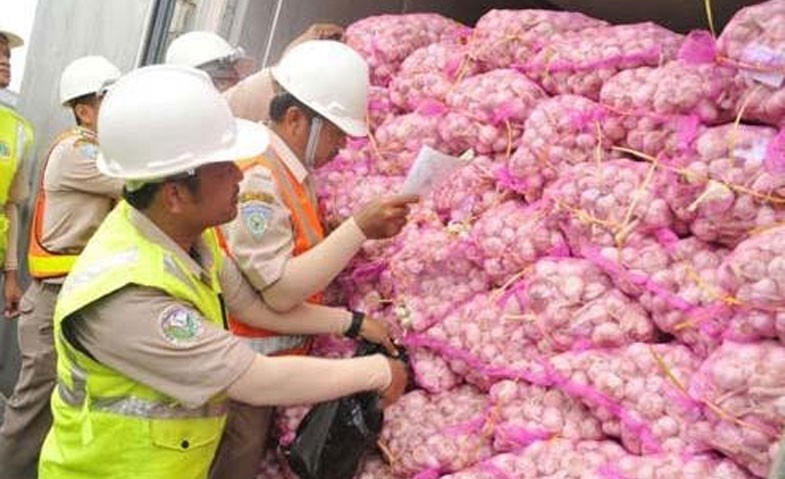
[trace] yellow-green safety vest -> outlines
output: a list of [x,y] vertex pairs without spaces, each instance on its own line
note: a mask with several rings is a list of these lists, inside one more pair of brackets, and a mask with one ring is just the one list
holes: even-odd
[[9,225],[3,207],[8,199],[10,188],[21,161],[32,147],[34,139],[33,130],[29,122],[11,108],[0,104],[0,265],[5,264],[5,254],[7,247],[7,239],[6,235]]
[[188,408],[173,399],[94,360],[74,347],[63,335],[63,321],[98,300],[130,284],[156,288],[179,300],[190,304],[212,323],[223,327],[225,318],[218,273],[221,266],[221,255],[215,232],[209,229],[202,235],[214,258],[209,273],[209,284],[194,274],[175,254],[144,237],[128,218],[132,208],[125,202],[121,202],[108,216],[88,243],[63,285],[56,306],[54,319],[57,356],[57,386],[52,397],[53,425],[44,443],[39,463],[39,478],[44,479],[139,479],[200,479],[206,477],[225,423],[227,404],[225,396],[215,397],[202,407]]

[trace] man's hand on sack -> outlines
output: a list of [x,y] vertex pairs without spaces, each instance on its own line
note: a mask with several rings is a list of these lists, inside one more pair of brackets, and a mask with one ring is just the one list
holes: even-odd
[[391,336],[386,325],[382,321],[368,317],[364,317],[359,333],[359,336],[369,342],[383,346],[389,355],[393,357],[398,357],[398,351],[394,344]]
[[397,235],[405,225],[407,221],[407,216],[410,211],[410,205],[418,201],[419,197],[415,195],[398,195],[382,198],[374,201],[363,207],[361,211],[354,215],[354,220],[368,239],[384,239]]
[[391,373],[391,381],[387,388],[381,391],[380,391],[382,408],[385,408],[396,402],[404,393],[409,382],[407,365],[402,361],[392,358],[388,358],[389,365]]
[[299,44],[311,40],[328,40],[343,41],[344,32],[344,28],[340,25],[328,23],[317,23],[310,26],[286,47],[286,51]]

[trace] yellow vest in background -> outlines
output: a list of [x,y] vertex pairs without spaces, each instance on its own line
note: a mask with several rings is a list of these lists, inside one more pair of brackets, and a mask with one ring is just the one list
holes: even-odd
[[29,122],[12,109],[0,104],[0,264],[4,264],[5,258],[8,224],[8,220],[2,207],[6,204],[12,182],[22,160],[32,147],[34,139],[33,130]]

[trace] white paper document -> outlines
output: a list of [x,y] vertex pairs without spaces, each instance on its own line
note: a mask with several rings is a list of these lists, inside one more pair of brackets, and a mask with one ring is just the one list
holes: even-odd
[[408,173],[403,186],[401,190],[401,194],[408,194],[423,195],[445,180],[455,171],[468,163],[473,157],[473,152],[470,150],[459,157],[451,156],[440,152],[424,145],[419,152],[413,164]]

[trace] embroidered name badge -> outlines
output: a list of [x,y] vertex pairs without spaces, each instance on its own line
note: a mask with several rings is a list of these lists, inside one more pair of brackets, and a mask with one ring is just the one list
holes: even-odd
[[159,325],[160,331],[166,341],[175,346],[182,346],[187,345],[195,341],[204,332],[204,327],[199,314],[195,310],[183,306],[175,305],[167,308],[163,311],[159,317]]
[[270,204],[275,204],[275,199],[272,194],[265,191],[250,191],[248,192],[244,192],[239,195],[238,202],[243,203],[257,201]]
[[242,221],[245,227],[254,239],[260,239],[264,234],[268,227],[273,211],[269,205],[259,201],[250,201],[240,205]]

